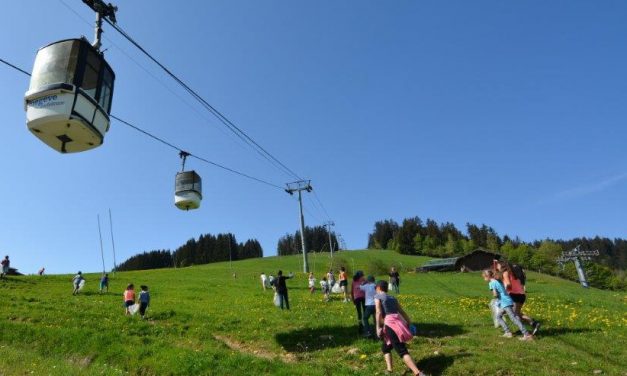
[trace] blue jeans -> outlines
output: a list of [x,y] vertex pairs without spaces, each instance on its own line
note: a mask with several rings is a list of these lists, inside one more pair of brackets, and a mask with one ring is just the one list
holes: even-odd
[[370,335],[375,334],[370,332],[369,318],[375,314],[375,306],[373,305],[366,305],[364,310],[363,319],[363,323],[365,334]]
[[501,308],[500,312],[497,316],[497,320],[499,324],[503,329],[505,333],[511,333],[511,332],[505,321],[503,319],[504,314],[507,314],[511,321],[519,328],[523,335],[527,335],[528,332],[518,317],[513,311],[512,306]]

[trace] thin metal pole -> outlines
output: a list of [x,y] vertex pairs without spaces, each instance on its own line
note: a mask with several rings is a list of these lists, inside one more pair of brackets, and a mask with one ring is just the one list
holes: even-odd
[[102,18],[101,13],[97,12],[96,14],[95,35],[93,44],[92,44],[95,49],[99,51],[101,46],[101,35],[103,30],[102,29]]
[[229,233],[229,267],[232,272],[232,249],[231,245],[232,241],[232,235],[233,234]]
[[303,210],[302,201],[302,197],[301,190],[298,190],[298,194],[300,213],[300,224],[301,232],[300,230],[302,248],[303,256],[303,271],[308,274],[309,270],[307,252],[305,242],[305,236],[304,232],[305,230]]
[[328,227],[328,235],[329,239],[330,253],[331,257],[333,257],[333,246],[331,234],[331,224],[329,224]]
[[102,238],[100,222],[99,218],[99,214],[97,215],[98,225],[99,235],[101,252],[103,271],[104,274],[106,272],[105,265],[104,255]]
[[114,267],[113,272],[113,276],[115,276],[115,270],[117,267],[116,256],[114,239],[113,232],[112,217],[111,213],[111,209],[109,209],[110,229],[112,243],[113,257]]

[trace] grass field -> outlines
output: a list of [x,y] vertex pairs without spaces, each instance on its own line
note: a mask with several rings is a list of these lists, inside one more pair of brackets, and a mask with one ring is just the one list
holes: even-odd
[[[310,295],[299,255],[233,262],[234,279],[228,262],[187,268],[117,273],[111,279],[109,294],[97,293],[99,275],[86,275],[87,283],[82,295],[71,296],[71,275],[9,277],[0,283],[0,375],[120,375],[124,374],[155,375],[371,375],[382,374],[385,369],[378,342],[358,337],[354,305],[341,302],[338,296],[326,304],[319,293]],[[417,326],[420,334],[411,342],[410,352],[424,370],[433,375],[589,375],[601,372],[605,375],[627,375],[627,298],[624,293],[585,289],[576,284],[545,275],[529,273],[527,311],[544,323],[536,341],[528,342],[502,338],[500,329],[493,329],[487,305],[490,299],[486,284],[477,273],[403,273],[399,299]],[[262,291],[259,279],[260,272],[275,273],[279,269],[296,272],[296,278],[289,281],[291,311],[281,311],[272,305],[272,291]],[[122,293],[128,282],[149,285],[152,298],[147,320],[123,316]],[[351,251],[339,253],[341,257],[356,269],[364,268],[369,259],[376,258],[407,269],[422,264],[427,258],[403,256],[387,251]],[[327,254],[309,258],[319,280],[330,262]],[[394,353],[395,375],[405,371]]]

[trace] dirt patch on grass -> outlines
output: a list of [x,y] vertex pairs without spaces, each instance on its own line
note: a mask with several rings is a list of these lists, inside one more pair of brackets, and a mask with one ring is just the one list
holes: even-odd
[[299,360],[296,355],[292,353],[277,354],[266,350],[257,348],[253,348],[253,346],[246,344],[225,336],[217,335],[213,335],[214,339],[223,343],[232,350],[249,355],[268,360],[279,360],[285,363],[294,363]]
[[81,368],[85,368],[89,366],[93,362],[94,358],[93,356],[87,356],[83,357],[72,357],[68,359],[69,363],[70,363],[77,366]]

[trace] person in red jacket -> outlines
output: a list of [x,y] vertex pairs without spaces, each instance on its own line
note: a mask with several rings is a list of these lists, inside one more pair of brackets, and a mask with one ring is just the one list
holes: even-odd
[[522,308],[526,300],[526,291],[525,287],[526,277],[522,268],[518,265],[512,266],[506,262],[502,261],[499,261],[496,266],[497,270],[500,274],[502,282],[514,303],[514,313],[518,316],[520,320],[525,322],[532,326],[532,335],[536,335],[540,327],[540,323],[522,312]]
[[130,309],[135,303],[135,295],[134,286],[133,284],[129,284],[124,292],[123,296],[125,309],[125,314],[127,315],[131,315],[131,313]]
[[360,287],[364,282],[364,276],[362,271],[357,271],[353,277],[351,288],[351,298],[356,308],[359,329],[359,333],[363,334],[364,330],[363,319],[363,315],[365,312],[365,292],[360,289]]

